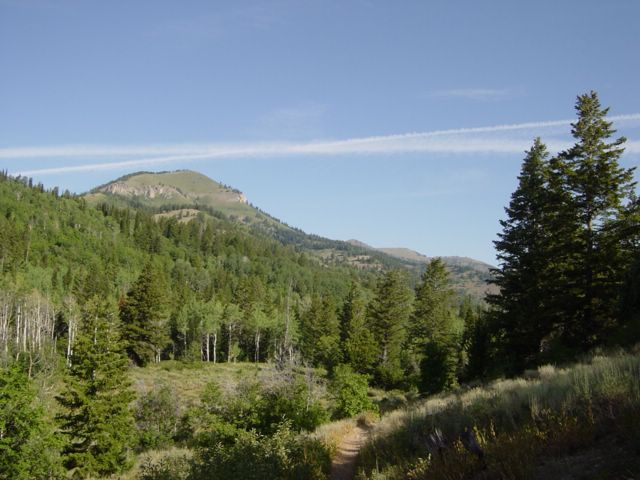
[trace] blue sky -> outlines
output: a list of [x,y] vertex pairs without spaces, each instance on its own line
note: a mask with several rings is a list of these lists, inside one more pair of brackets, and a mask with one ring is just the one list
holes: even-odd
[[12,173],[26,173],[45,184],[81,192],[131,171],[190,168],[243,190],[253,204],[306,231],[340,239],[356,238],[376,246],[407,246],[429,255],[464,255],[495,263],[493,244],[504,209],[514,188],[523,153],[538,134],[556,151],[570,145],[569,127],[576,95],[594,89],[610,110],[619,132],[630,139],[623,165],[634,166],[640,161],[640,29],[640,2],[634,1],[405,1],[162,1],[0,0],[0,167]]

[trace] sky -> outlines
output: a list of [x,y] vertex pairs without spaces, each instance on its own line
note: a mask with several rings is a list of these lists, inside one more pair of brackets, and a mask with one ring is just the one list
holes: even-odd
[[131,172],[192,169],[243,191],[251,203],[293,226],[333,239],[357,239],[377,247],[408,247],[430,256],[461,255],[496,264],[494,243],[525,152],[539,135],[554,153],[570,146],[576,96],[595,89],[619,133],[629,139],[621,163],[628,168],[640,164],[640,2],[633,0],[540,0],[533,2],[322,0],[245,1],[91,0],[0,0],[0,169],[78,193]]

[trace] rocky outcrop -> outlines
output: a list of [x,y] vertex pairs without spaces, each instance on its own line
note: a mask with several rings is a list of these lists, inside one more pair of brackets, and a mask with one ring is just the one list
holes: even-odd
[[165,185],[150,185],[136,186],[128,185],[125,183],[116,182],[108,185],[101,189],[102,192],[117,195],[129,197],[142,197],[150,199],[160,198],[165,199],[183,199],[188,198],[180,192],[177,188]]

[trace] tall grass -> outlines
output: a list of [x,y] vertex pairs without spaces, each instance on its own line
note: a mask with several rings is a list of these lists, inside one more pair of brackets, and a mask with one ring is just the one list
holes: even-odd
[[[546,365],[517,379],[496,381],[488,385],[459,391],[454,394],[432,397],[415,407],[388,414],[376,427],[370,440],[361,453],[360,478],[391,479],[457,479],[470,478],[521,479],[534,478],[537,469],[544,460],[591,448],[606,439],[640,461],[640,356],[619,354],[611,357],[594,357],[589,362],[562,369]],[[464,449],[459,438],[465,428],[472,429],[485,455],[482,461]],[[439,450],[430,447],[429,435],[437,429],[442,432],[447,447]]]

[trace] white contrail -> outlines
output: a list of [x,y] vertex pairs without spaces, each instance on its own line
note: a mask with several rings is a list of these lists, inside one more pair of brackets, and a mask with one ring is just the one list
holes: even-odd
[[[98,157],[143,156],[148,158],[142,158],[90,164],[35,169],[19,172],[20,175],[48,174],[118,169],[130,167],[150,166],[180,161],[192,161],[221,158],[244,157],[267,157],[293,155],[383,154],[425,152],[445,154],[496,153],[521,153],[530,146],[530,140],[509,138],[474,138],[476,134],[526,130],[536,130],[568,125],[574,120],[555,120],[549,121],[420,132],[381,136],[374,136],[342,140],[299,143],[194,144],[151,145],[143,146],[100,146],[74,145],[47,147],[25,147],[0,149],[0,158]],[[640,120],[640,113],[608,117],[610,121],[621,123]],[[553,152],[568,148],[570,142],[552,141],[548,146]],[[625,144],[627,153],[640,153],[639,142],[632,141]]]

